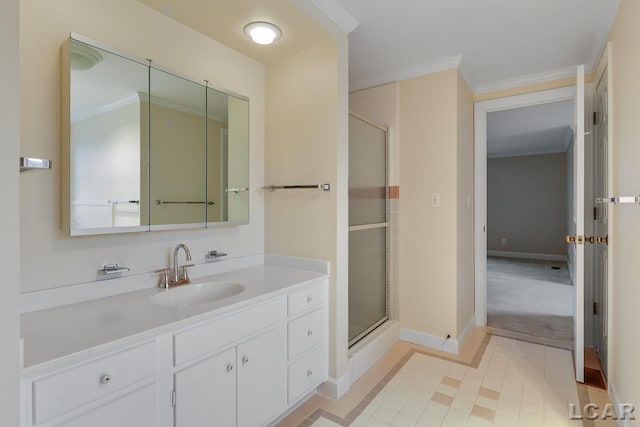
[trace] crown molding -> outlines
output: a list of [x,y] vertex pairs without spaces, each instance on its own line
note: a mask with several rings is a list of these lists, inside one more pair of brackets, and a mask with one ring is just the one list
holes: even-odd
[[596,41],[594,45],[590,61],[587,67],[592,71],[596,68],[603,53],[608,40],[611,29],[615,20],[620,3],[620,0],[609,0],[608,7],[603,19],[599,22],[596,35]]
[[566,68],[531,74],[507,79],[489,83],[482,83],[477,86],[475,93],[479,94],[525,86],[570,77],[576,76],[577,70],[577,66],[571,66]]
[[[149,102],[149,97],[147,93],[137,92],[137,93],[117,101],[111,103],[82,113],[75,116],[70,122],[75,123],[80,121],[106,113],[136,102]],[[205,116],[204,112],[199,108],[188,106],[171,100],[151,95],[151,102],[152,104],[179,111],[201,117]],[[227,122],[228,118],[208,111],[207,118],[223,122]]]
[[[139,92],[138,95],[140,100],[144,102],[149,102],[150,99],[151,104],[182,112],[200,117],[205,117],[205,112],[200,108],[187,105],[171,100],[153,95],[149,98],[148,94]],[[206,112],[207,119],[211,119],[225,123],[228,122],[228,117],[223,116],[210,112]]]
[[462,61],[462,55],[457,55],[428,63],[418,67],[414,67],[403,71],[375,76],[357,81],[350,82],[350,92],[353,92],[390,83],[396,82],[416,77],[435,73],[459,67]]
[[473,74],[469,65],[467,61],[464,60],[464,57],[462,57],[458,68],[461,75],[467,84],[472,93],[476,93],[477,85],[474,78],[473,79]]
[[311,3],[315,5],[319,9],[344,32],[348,34],[355,30],[359,24],[347,11],[334,0],[311,0]]
[[100,115],[123,107],[136,102],[140,102],[140,98],[138,93],[136,93],[127,97],[99,107],[89,110],[83,111],[79,113],[74,115],[71,119],[71,123],[76,123],[86,119]]

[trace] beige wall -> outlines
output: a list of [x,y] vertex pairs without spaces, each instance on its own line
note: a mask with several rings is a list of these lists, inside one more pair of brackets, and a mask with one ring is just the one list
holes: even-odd
[[[610,338],[610,356],[612,363],[612,370],[609,374],[610,384],[620,402],[640,405],[640,367],[637,362],[637,358],[640,353],[640,342],[637,338],[637,327],[640,323],[640,311],[637,306],[640,299],[640,288],[638,284],[637,269],[640,235],[640,208],[631,206],[614,206],[613,231],[610,241],[614,252],[613,281],[609,286],[612,309],[610,316],[613,332]],[[640,105],[638,101],[640,97],[640,55],[638,50],[640,9],[640,2],[629,0],[622,0],[609,38],[613,43],[613,64],[609,64],[609,73],[613,72],[613,87],[609,87],[609,92],[613,97],[613,137],[613,176],[614,195],[637,194],[640,187],[640,168],[636,165],[640,155],[637,127]]]
[[[402,326],[408,328],[438,336],[457,336],[457,241],[456,237],[458,196],[457,179],[457,88],[458,71],[454,69],[411,79],[400,82],[399,109],[400,151],[399,181],[401,189],[402,207],[400,213],[400,273]],[[441,193],[441,208],[433,208],[429,205],[431,193]]]
[[18,249],[20,245],[19,234],[19,198],[20,178],[17,165],[19,154],[19,90],[18,14],[19,4],[18,0],[8,0],[0,3],[0,53],[3,63],[0,69],[0,129],[2,129],[2,142],[0,146],[0,180],[2,184],[0,192],[3,202],[0,206],[0,233],[3,242],[0,259],[0,268],[3,278],[0,288],[0,337],[2,344],[0,355],[0,410],[3,425],[19,426],[19,347],[18,343],[19,329],[17,304],[19,288],[19,263],[20,257]]
[[[206,170],[206,126],[205,117],[151,102],[150,159],[151,168],[149,172],[150,184],[150,225],[204,223],[206,212],[205,205],[182,204],[178,205],[156,205],[154,200],[171,201],[201,201],[205,198]],[[146,141],[146,133],[144,131],[142,141]]]
[[[498,158],[489,158],[487,163],[487,250],[519,252],[565,256],[567,252],[564,236],[568,233],[567,226],[567,153],[562,153]],[[502,237],[507,239],[507,245],[500,244]]]
[[323,259],[331,261],[330,299],[330,377],[339,378],[347,372],[347,346],[346,289],[339,285],[340,270],[338,248],[338,199],[341,189],[338,185],[339,135],[338,125],[339,119],[337,106],[339,102],[338,82],[339,48],[336,42],[328,42],[268,64],[266,72],[266,107],[267,115],[265,163],[266,167],[265,183],[271,185],[331,183],[333,189],[328,192],[313,190],[281,190],[266,194],[265,238],[267,252],[271,253]]
[[475,314],[475,277],[474,264],[475,260],[474,225],[474,139],[474,105],[473,94],[460,73],[458,73],[457,82],[457,231],[457,335],[459,336]]
[[[52,0],[44,8],[40,1],[24,0],[20,3],[21,129],[21,149],[23,153],[53,159],[53,171],[33,173],[21,177],[21,253],[22,291],[26,292],[95,280],[97,271],[104,262],[115,262],[130,267],[132,275],[168,266],[170,252],[177,243],[183,242],[189,245],[196,262],[204,262],[204,252],[217,247],[233,257],[264,252],[264,211],[263,192],[257,190],[264,182],[264,65],[257,62],[137,2],[128,0]],[[207,80],[213,85],[250,97],[251,179],[251,223],[247,226],[92,237],[69,238],[60,230],[60,154],[61,116],[60,51],[70,32],[75,32],[135,56],[152,59],[157,63],[198,80]]]

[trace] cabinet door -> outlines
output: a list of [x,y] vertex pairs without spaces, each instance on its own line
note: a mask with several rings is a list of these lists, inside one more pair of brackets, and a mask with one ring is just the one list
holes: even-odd
[[285,330],[284,325],[272,329],[252,339],[241,344],[237,347],[238,367],[238,427],[255,427],[264,425],[270,419],[285,409],[286,403],[286,363],[285,340]]
[[230,427],[236,427],[236,352],[234,348],[195,364],[176,373],[175,378],[176,403],[175,410],[175,427],[197,427],[201,426]]
[[122,395],[115,399],[93,410],[67,421],[55,424],[55,426],[74,427],[111,427],[115,426],[122,427],[154,427],[158,425],[157,421],[156,394],[156,384],[152,383],[142,388],[127,394]]

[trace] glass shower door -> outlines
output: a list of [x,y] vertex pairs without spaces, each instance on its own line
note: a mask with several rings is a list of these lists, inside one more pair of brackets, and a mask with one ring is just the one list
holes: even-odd
[[349,346],[353,345],[388,319],[388,271],[387,254],[388,226],[387,130],[372,124],[350,113],[349,120],[349,318]]

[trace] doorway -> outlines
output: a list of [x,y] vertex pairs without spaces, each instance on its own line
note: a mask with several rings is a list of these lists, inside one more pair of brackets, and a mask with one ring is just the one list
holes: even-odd
[[479,102],[475,104],[475,225],[475,292],[476,323],[483,327],[487,322],[487,155],[487,115],[491,112],[564,101],[571,101],[575,102],[574,117],[574,152],[572,174],[574,178],[572,218],[569,225],[568,248],[567,255],[573,271],[574,283],[572,291],[574,315],[574,331],[573,336],[574,348],[579,350],[574,352],[575,379],[580,382],[584,381],[584,257],[584,238],[585,174],[584,167],[585,117],[590,114],[585,107],[585,87],[584,66],[578,66],[576,75],[577,81],[576,86],[537,92]]
[[489,112],[486,117],[487,130],[487,327],[525,335],[531,339],[540,338],[554,341],[556,345],[570,349],[573,337],[573,280],[569,273],[565,237],[570,229],[573,201],[573,144],[574,100],[566,100]]

